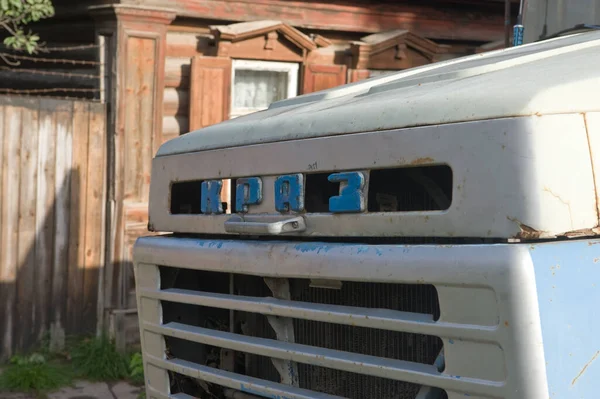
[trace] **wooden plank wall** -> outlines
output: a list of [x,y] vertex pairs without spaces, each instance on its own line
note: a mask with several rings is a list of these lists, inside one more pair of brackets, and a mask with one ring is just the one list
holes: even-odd
[[209,50],[209,43],[210,37],[208,28],[187,29],[183,27],[170,27],[171,31],[167,32],[167,43],[165,67],[165,86],[163,104],[163,142],[188,132],[190,127],[189,120],[190,82],[191,61],[194,56],[206,54]]
[[16,353],[28,350],[49,333],[52,345],[56,347],[63,345],[65,336],[95,332],[102,308],[104,251],[105,246],[106,148],[105,106],[99,103],[38,98],[0,96],[0,359],[5,359]]

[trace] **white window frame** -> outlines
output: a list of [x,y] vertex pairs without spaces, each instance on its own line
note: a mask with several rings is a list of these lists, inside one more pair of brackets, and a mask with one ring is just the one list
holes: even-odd
[[297,63],[261,61],[245,60],[233,60],[232,63],[231,86],[231,96],[230,117],[231,119],[265,109],[263,108],[234,108],[235,90],[235,78],[237,70],[250,70],[259,71],[282,72],[287,73],[288,77],[287,98],[291,98],[298,95],[298,84],[299,64]]

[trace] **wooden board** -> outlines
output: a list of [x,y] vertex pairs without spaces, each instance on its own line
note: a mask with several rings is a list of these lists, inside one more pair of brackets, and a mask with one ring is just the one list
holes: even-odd
[[20,190],[18,189],[20,181],[21,162],[20,155],[21,111],[19,107],[8,106],[4,108],[3,126],[2,189],[2,200],[1,205],[2,223],[0,227],[0,307],[0,336],[2,344],[2,357],[5,359],[13,353],[16,338],[14,334],[15,324],[15,310],[18,251],[18,233],[19,219],[18,215]]
[[54,233],[54,243],[52,265],[52,284],[50,318],[50,347],[56,349],[63,347],[68,324],[67,304],[69,295],[67,278],[69,270],[69,246],[76,244],[70,241],[70,229],[72,219],[79,217],[75,211],[78,209],[71,206],[71,189],[73,177],[79,174],[72,169],[73,153],[73,120],[74,103],[48,104],[49,111],[55,115],[55,124],[54,129],[56,145],[55,177],[54,186],[54,208],[55,222],[53,227]]
[[155,99],[154,82],[156,70],[154,61],[155,53],[155,39],[131,37],[128,41],[127,62],[127,71],[124,83],[126,88],[126,102],[128,111],[125,117],[125,125],[124,150],[126,154],[124,174],[124,200],[147,200],[149,191],[151,160],[154,154],[154,134],[156,130],[154,123],[154,103]]
[[72,128],[73,136],[73,153],[71,175],[70,200],[69,253],[68,286],[68,294],[67,309],[69,324],[67,328],[72,331],[82,324],[84,270],[85,260],[84,256],[85,238],[85,212],[87,204],[86,173],[88,165],[89,111],[89,104],[75,103],[73,110]]
[[85,190],[86,204],[84,217],[84,262],[82,266],[84,270],[83,297],[83,324],[81,328],[85,331],[94,332],[97,326],[97,308],[99,291],[102,291],[102,284],[101,272],[104,267],[104,256],[105,212],[106,178],[104,164],[106,157],[106,131],[105,120],[101,104],[90,104],[88,148],[88,165],[85,176],[86,185]]
[[231,94],[231,71],[232,63],[230,58],[220,57],[209,57],[197,56],[192,61],[190,89],[189,130],[196,130],[229,119],[230,102]]
[[347,75],[347,67],[344,65],[327,65],[309,64],[304,67],[303,82],[303,94],[310,93],[327,89],[342,85],[346,83]]
[[36,205],[38,161],[38,136],[29,132],[38,132],[38,105],[33,101],[26,101],[21,110],[21,146],[20,150],[21,160],[19,167],[21,169],[19,201],[18,255],[17,262],[18,267],[17,284],[17,303],[15,320],[21,333],[17,335],[17,349],[27,348],[35,342],[34,322],[35,314],[33,298],[36,294],[34,283],[37,277],[36,252]]
[[47,331],[52,301],[52,277],[54,249],[54,226],[55,220],[54,203],[55,199],[56,155],[56,142],[55,138],[56,116],[51,110],[54,100],[41,100],[39,111],[39,125],[37,179],[36,224],[37,237],[36,241],[35,260],[37,274],[34,284],[36,291],[34,298],[35,318],[35,324],[34,329],[37,333],[40,340]]

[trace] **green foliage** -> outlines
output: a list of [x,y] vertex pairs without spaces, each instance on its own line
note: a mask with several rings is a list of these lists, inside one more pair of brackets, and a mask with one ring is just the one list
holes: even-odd
[[9,47],[18,50],[25,50],[31,54],[38,48],[40,37],[30,31],[26,32],[23,27],[32,22],[36,22],[42,19],[48,18],[54,16],[54,8],[51,0],[0,0],[0,29],[8,31],[9,36],[4,39],[4,44]]
[[129,364],[129,377],[132,382],[137,385],[143,385],[145,381],[144,376],[143,360],[141,352],[135,352],[131,357]]
[[61,364],[49,362],[42,354],[35,353],[28,356],[16,356],[12,358],[9,366],[0,375],[0,391],[36,392],[41,393],[57,389],[71,383],[72,377],[69,368]]
[[86,339],[75,345],[71,353],[71,356],[74,368],[79,377],[94,380],[109,381],[113,381],[125,378],[129,376],[128,363],[127,357],[117,351],[113,341],[104,336]]

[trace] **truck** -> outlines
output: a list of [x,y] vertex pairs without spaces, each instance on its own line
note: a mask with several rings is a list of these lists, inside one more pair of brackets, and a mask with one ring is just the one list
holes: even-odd
[[138,239],[134,248],[134,264],[147,398],[307,398],[486,399],[600,398],[600,318],[595,313],[600,302],[600,33],[592,31],[432,64],[278,102],[261,111],[188,133],[163,144],[153,160],[149,208],[149,229],[157,234]]

